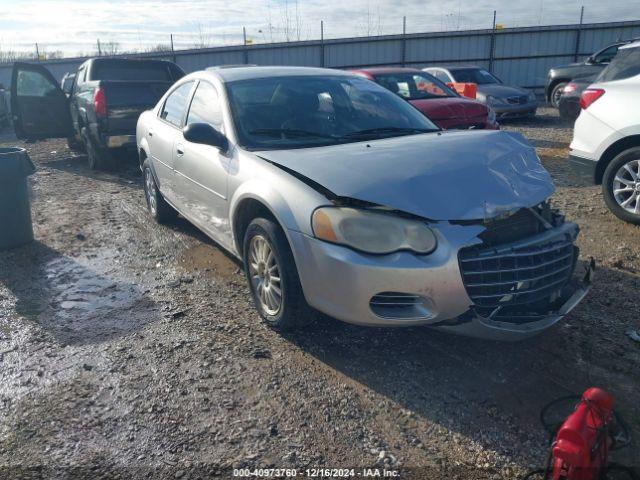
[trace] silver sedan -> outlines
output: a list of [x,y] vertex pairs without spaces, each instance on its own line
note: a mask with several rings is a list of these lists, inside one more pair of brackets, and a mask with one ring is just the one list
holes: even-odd
[[281,331],[303,325],[316,310],[350,323],[374,326],[429,325],[461,334],[500,339],[520,339],[544,330],[562,318],[588,292],[588,282],[573,278],[578,254],[574,242],[579,230],[546,202],[555,188],[531,146],[520,135],[499,131],[442,131],[405,101],[369,80],[341,71],[292,67],[239,67],[207,69],[184,77],[167,92],[155,108],[139,117],[137,140],[149,211],[158,222],[170,222],[179,212],[241,261],[259,314],[268,325]]

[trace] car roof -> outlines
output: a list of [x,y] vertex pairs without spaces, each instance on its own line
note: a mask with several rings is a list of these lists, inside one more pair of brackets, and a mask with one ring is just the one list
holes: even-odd
[[457,64],[449,65],[446,64],[442,65],[431,65],[424,68],[439,68],[452,71],[462,69],[477,69],[484,68],[476,65],[466,64]]
[[374,67],[370,68],[364,68],[352,69],[349,71],[356,72],[360,72],[367,73],[373,75],[387,73],[394,73],[411,72],[418,73],[416,72],[424,73],[420,69],[405,67]]
[[261,78],[291,76],[349,76],[353,77],[355,73],[332,69],[309,67],[271,66],[222,66],[220,67],[210,67],[206,69],[206,73],[214,76],[225,82]]
[[640,40],[636,40],[620,47],[621,51],[623,49],[635,48],[640,47]]

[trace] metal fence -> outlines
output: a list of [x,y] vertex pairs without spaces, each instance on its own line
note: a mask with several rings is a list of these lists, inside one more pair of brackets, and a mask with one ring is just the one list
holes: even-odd
[[[507,83],[537,89],[544,86],[548,68],[576,61],[617,40],[640,37],[640,20],[620,22],[583,24],[408,34],[234,46],[123,55],[130,58],[160,58],[173,60],[188,73],[214,65],[233,64],[319,66],[334,68],[348,68],[372,66],[408,66],[421,68],[429,65],[470,63],[487,68]],[[59,79],[67,72],[75,70],[86,58],[70,58],[41,62]],[[0,65],[0,83],[10,84],[12,64]]]

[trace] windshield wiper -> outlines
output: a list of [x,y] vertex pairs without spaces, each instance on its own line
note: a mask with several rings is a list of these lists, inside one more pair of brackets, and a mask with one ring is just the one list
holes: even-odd
[[249,131],[250,134],[255,135],[280,136],[298,137],[302,138],[307,137],[325,138],[329,139],[336,140],[336,137],[327,134],[299,129],[268,128],[263,128]]
[[426,129],[402,127],[395,127],[391,126],[389,127],[380,127],[356,131],[348,133],[342,136],[342,138],[351,138],[376,136],[380,135],[391,134],[406,135],[424,133],[438,131],[438,129]]

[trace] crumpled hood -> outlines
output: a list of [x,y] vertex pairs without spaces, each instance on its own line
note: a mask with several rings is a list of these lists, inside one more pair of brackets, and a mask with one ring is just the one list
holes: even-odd
[[378,204],[433,220],[465,220],[489,218],[524,207],[534,206],[553,194],[554,188],[550,175],[541,165],[532,146],[518,132],[488,131],[448,131],[337,145],[301,149],[261,151],[255,153],[264,159],[293,171],[319,184],[336,195]]

